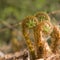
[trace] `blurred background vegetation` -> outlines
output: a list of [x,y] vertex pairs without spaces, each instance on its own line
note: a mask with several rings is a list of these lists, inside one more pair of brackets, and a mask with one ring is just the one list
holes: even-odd
[[[36,12],[43,11],[47,12],[48,14],[49,12],[56,11],[56,10],[60,10],[60,0],[0,0],[0,21],[5,21],[5,23],[3,22],[4,24],[0,23],[0,41],[1,42],[0,45],[2,45],[2,42],[5,42],[6,41],[7,43],[9,43],[9,41],[11,40],[11,35],[13,34],[11,32],[13,31],[10,29],[9,28],[6,28],[6,26],[5,26],[6,24],[5,23],[8,22],[8,24],[7,25],[10,24],[10,25],[13,25],[23,20],[23,18],[30,15],[34,15]],[[18,37],[17,38],[18,40],[24,40],[22,38],[20,38],[21,36],[19,34],[16,33],[16,35],[18,35]],[[20,27],[16,27],[16,29],[20,31],[21,30]],[[58,14],[58,18],[60,14]],[[58,21],[60,18],[59,19],[57,18]],[[6,29],[4,30],[5,27]],[[55,14],[53,15],[54,16]],[[3,29],[1,30],[1,29]],[[5,24],[5,25],[4,24]],[[13,30],[14,31],[14,30]],[[4,44],[4,43],[3,44]]]
[[5,20],[8,15],[13,14],[17,19],[18,20],[22,20],[25,16],[34,14],[35,13],[39,11],[44,11],[49,12],[60,9],[60,0],[0,0],[0,18]]

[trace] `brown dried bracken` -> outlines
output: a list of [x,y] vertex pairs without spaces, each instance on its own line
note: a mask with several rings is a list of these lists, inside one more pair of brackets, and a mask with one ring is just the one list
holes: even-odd
[[28,51],[26,50],[21,53],[22,52],[16,52],[13,54],[9,53],[11,54],[7,54],[2,57],[0,57],[0,60],[27,60],[28,56]]

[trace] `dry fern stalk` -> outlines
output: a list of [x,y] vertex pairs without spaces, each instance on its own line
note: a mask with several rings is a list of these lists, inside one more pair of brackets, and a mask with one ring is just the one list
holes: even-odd
[[33,29],[38,23],[38,20],[33,16],[29,16],[25,18],[22,23],[22,31],[25,38],[26,43],[30,53],[32,57],[32,59],[30,60],[34,60],[36,58],[35,55],[35,50],[33,45],[29,37],[29,29]]

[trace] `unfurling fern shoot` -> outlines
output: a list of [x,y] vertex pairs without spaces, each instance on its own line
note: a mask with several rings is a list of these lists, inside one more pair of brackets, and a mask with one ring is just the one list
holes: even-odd
[[34,16],[38,19],[39,23],[38,26],[34,28],[34,31],[35,41],[37,52],[38,59],[39,58],[45,57],[43,56],[46,55],[49,53],[49,54],[52,53],[50,48],[49,47],[47,41],[46,43],[46,39],[45,41],[43,36],[47,35],[51,35],[50,34],[52,30],[52,25],[50,21],[50,18],[47,13],[43,12],[40,12],[38,13]]
[[60,44],[60,29],[56,26],[53,27],[53,32],[51,34],[51,48],[53,53],[58,53]]
[[45,21],[50,21],[50,19],[49,15],[45,12],[39,12],[35,14],[35,17],[41,22],[47,20]]
[[[38,25],[36,25],[38,26],[34,28],[34,31],[35,41],[37,52],[38,59],[39,58],[41,58],[47,55],[47,54],[51,54],[52,53],[50,47],[49,48],[48,44],[44,38],[43,35],[47,33],[48,35],[51,28],[51,26],[46,26],[49,25],[47,21],[44,21],[42,22]],[[45,29],[45,27],[46,27],[46,28]]]
[[26,43],[30,53],[31,58],[32,56],[31,60],[35,60],[35,50],[33,45],[29,37],[29,29],[33,29],[38,23],[38,20],[33,16],[29,16],[25,18],[22,23],[22,31],[25,38]]

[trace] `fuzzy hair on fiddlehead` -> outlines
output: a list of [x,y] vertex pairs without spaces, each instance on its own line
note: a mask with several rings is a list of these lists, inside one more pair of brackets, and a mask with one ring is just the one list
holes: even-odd
[[50,21],[50,18],[46,12],[39,12],[34,15],[40,22],[47,20]]

